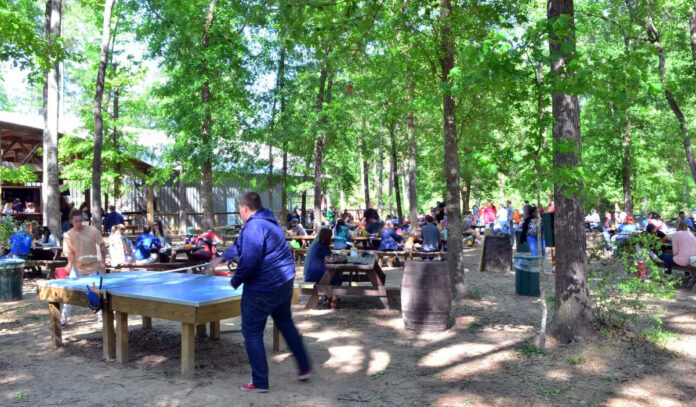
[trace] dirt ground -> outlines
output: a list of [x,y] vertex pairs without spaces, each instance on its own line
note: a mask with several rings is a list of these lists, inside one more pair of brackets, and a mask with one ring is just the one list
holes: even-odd
[[[36,300],[34,279],[24,280],[24,301],[0,303],[0,406],[10,406],[370,406],[696,406],[696,329],[694,293],[679,289],[673,302],[663,303],[665,328],[677,335],[662,347],[635,336],[603,337],[569,345],[551,344],[548,354],[525,355],[520,349],[534,335],[540,320],[540,299],[514,295],[514,273],[478,272],[479,250],[466,251],[466,277],[470,291],[480,297],[456,304],[456,325],[443,333],[417,335],[404,329],[400,310],[382,310],[380,301],[364,298],[343,298],[344,310],[305,310],[306,296],[293,308],[295,320],[304,337],[313,365],[313,377],[307,384],[296,381],[296,365],[290,353],[273,354],[270,348],[272,332],[270,322],[265,334],[270,368],[270,392],[266,394],[245,394],[238,388],[249,381],[250,375],[238,318],[222,322],[221,340],[196,339],[196,379],[187,381],[179,375],[180,325],[155,319],[152,330],[142,330],[139,316],[130,318],[129,362],[126,366],[102,360],[100,325],[87,309],[76,307],[70,325],[64,329],[64,347],[57,349],[50,342],[47,304]],[[553,274],[544,275],[546,292],[553,293]]]

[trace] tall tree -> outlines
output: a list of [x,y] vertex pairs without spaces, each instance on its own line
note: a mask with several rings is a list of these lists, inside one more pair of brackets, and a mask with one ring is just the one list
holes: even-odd
[[[201,86],[201,101],[204,112],[201,127],[201,133],[203,144],[211,144],[211,139],[210,131],[212,124],[212,114],[210,104],[211,95],[210,82],[207,73],[207,57],[205,53],[209,46],[210,40],[210,32],[215,16],[215,12],[216,0],[210,0],[208,7],[202,34],[201,46],[203,53],[201,60],[202,76],[204,80]],[[212,229],[215,225],[215,211],[213,195],[213,172],[211,160],[203,163],[202,182],[202,199],[204,212],[203,219],[203,229]]]
[[[410,108],[406,118],[407,124],[408,141],[409,149],[408,176],[409,220],[412,225],[418,225],[418,207],[416,183],[416,161],[417,149],[415,133],[415,120],[412,106]],[[408,76],[408,98],[409,104],[412,104],[414,99],[414,82],[412,75],[409,71]]]
[[[93,105],[94,125],[94,141],[91,196],[91,203],[92,223],[97,229],[101,229],[102,219],[101,187],[103,131],[102,104],[104,90],[105,74],[109,57],[109,47],[111,40],[111,19],[112,11],[115,0],[106,0],[104,4],[103,20],[101,44],[98,69],[97,74],[96,88]],[[107,234],[111,231],[105,231]]]
[[391,149],[391,170],[393,174],[394,189],[395,193],[396,211],[399,220],[403,218],[401,190],[399,182],[398,162],[397,155],[396,137],[394,124],[390,124],[389,130]]
[[[43,224],[56,233],[61,230],[60,213],[60,203],[58,153],[59,109],[59,65],[57,61],[51,64],[47,73],[44,91],[44,121],[43,144],[43,172],[42,195]],[[61,36],[62,0],[47,0],[46,7],[46,28],[45,33],[50,44],[54,44]]]
[[584,213],[580,199],[582,188],[582,182],[579,177],[563,175],[568,173],[576,175],[581,163],[582,139],[580,125],[580,103],[577,95],[567,93],[567,88],[573,73],[571,68],[576,48],[573,0],[548,0],[547,15],[551,29],[549,41],[551,72],[555,85],[552,95],[552,103],[554,150],[553,165],[557,172],[554,203],[556,207],[555,214],[554,238],[556,250],[555,312],[550,331],[563,342],[569,342],[579,336],[588,336],[592,334],[590,296],[588,288],[588,277],[584,223]]
[[[455,111],[455,100],[450,90],[445,90],[442,96],[444,139],[444,163],[446,178],[446,212],[448,219],[448,269],[452,285],[453,298],[462,298],[466,292],[461,254],[463,250],[462,243],[460,189],[459,158]],[[452,30],[452,0],[440,0],[440,36],[441,54],[440,58],[441,76],[441,81],[448,86],[450,73],[454,67],[455,45]]]

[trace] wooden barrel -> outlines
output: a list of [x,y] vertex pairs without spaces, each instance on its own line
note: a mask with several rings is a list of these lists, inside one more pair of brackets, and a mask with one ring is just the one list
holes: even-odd
[[405,263],[401,288],[401,307],[405,328],[420,331],[441,331],[447,329],[451,304],[451,285],[446,261],[410,261]]

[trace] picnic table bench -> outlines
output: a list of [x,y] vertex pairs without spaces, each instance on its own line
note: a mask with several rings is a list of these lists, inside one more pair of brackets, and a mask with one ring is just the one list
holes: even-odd
[[[367,255],[369,256],[347,257],[348,262],[339,264],[326,264],[326,271],[321,280],[316,283],[311,283],[311,296],[306,305],[306,309],[311,309],[316,308],[322,295],[330,297],[334,295],[343,296],[372,296],[379,297],[385,309],[390,309],[389,298],[389,294],[399,290],[399,288],[392,287],[388,290],[384,284],[386,280],[386,276],[376,260],[375,256]],[[340,286],[334,286],[330,284],[335,275],[343,276],[347,275],[348,278],[342,278],[344,284]],[[360,277],[364,276],[372,284],[369,286],[361,286],[357,284],[363,281]],[[307,292],[309,288],[309,283],[302,286]]]

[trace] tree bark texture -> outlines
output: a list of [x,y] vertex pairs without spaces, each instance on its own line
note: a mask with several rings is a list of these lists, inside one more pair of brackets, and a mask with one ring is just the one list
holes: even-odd
[[[453,96],[446,90],[443,94],[444,154],[444,161],[446,177],[446,208],[448,235],[447,249],[448,253],[448,269],[452,285],[453,298],[462,299],[466,293],[464,274],[462,266],[462,229],[460,199],[460,183],[458,141],[456,127],[455,102]],[[441,40],[442,56],[440,60],[442,81],[446,83],[449,79],[449,74],[454,66],[454,57],[455,53],[451,22],[452,6],[451,0],[440,0]]]
[[[322,213],[321,209],[322,199],[322,182],[323,160],[323,154],[326,137],[325,119],[323,117],[319,119],[318,128],[318,134],[315,140],[314,151],[314,205],[313,209],[314,217],[314,227],[315,233],[318,233],[322,224]],[[325,53],[319,77],[319,87],[317,99],[317,110],[321,116],[323,107],[325,90],[328,96],[332,82],[329,78],[328,57],[331,52],[329,48]],[[329,83],[327,87],[327,80]]]
[[[207,160],[203,163],[202,170],[202,202],[204,210],[202,225],[204,230],[209,230],[215,228],[215,213],[213,193],[213,172],[211,160]],[[209,81],[206,79],[201,88],[201,100],[203,108],[205,112],[201,129],[202,140],[204,145],[208,145],[211,141],[210,131],[212,123],[212,119],[210,107],[210,102],[211,94]],[[211,0],[208,7],[205,24],[203,29],[201,46],[203,50],[207,49],[209,45],[209,32],[214,20],[216,0]],[[205,57],[202,58],[202,69],[204,73],[204,77],[207,76],[207,61]]]
[[[269,190],[268,188],[269,200],[268,207],[273,209],[273,184],[273,143],[276,138],[275,130],[276,112],[276,107],[278,103],[278,98],[282,91],[285,59],[285,49],[281,49],[277,75],[276,88],[274,92],[272,107],[269,140],[269,157],[268,155],[269,163],[269,171],[268,176]],[[282,214],[282,208],[281,210],[281,216]]]
[[622,178],[624,201],[624,209],[627,214],[633,215],[633,204],[631,188],[632,175],[631,154],[631,121],[627,111],[626,116],[626,126],[623,139],[623,148],[622,171]]
[[394,181],[394,185],[396,204],[396,212],[399,220],[403,215],[402,209],[401,190],[399,182],[399,176],[397,160],[396,139],[394,128],[393,124],[390,128],[391,154],[391,160],[392,170],[394,174],[393,181]]
[[287,164],[287,140],[285,132],[285,120],[284,116],[285,110],[285,96],[284,92],[285,78],[285,61],[286,51],[284,45],[281,49],[280,56],[278,82],[280,105],[280,120],[282,136],[282,154],[281,197],[281,224],[285,223],[287,219],[287,214],[288,206],[287,201],[288,197],[287,192],[287,173],[288,169]]
[[[409,214],[409,219],[413,228],[418,224],[418,209],[417,198],[416,175],[416,160],[417,154],[416,150],[415,127],[415,120],[413,112],[410,110],[406,117],[409,148],[408,179]],[[408,99],[411,104],[414,97],[414,83],[411,75],[409,72]]]
[[378,210],[381,215],[384,208],[383,195],[383,180],[384,176],[383,159],[383,149],[381,143],[378,148],[377,167],[377,190]]
[[394,188],[394,175],[395,169],[393,161],[390,158],[389,173],[388,187],[389,201],[389,215],[394,216],[394,192],[393,194]]
[[[44,106],[43,159],[42,200],[43,224],[58,236],[61,229],[58,154],[59,108],[59,65],[56,63],[51,66],[46,78]],[[48,27],[45,31],[51,44],[61,36],[62,0],[47,0],[47,6],[46,15],[50,17],[45,20]]]
[[[117,175],[114,179],[114,190],[113,192],[114,204],[116,207],[121,197],[121,184],[122,180],[121,173],[121,165],[118,161],[115,165]],[[113,98],[113,118],[115,123],[119,117],[119,103],[120,93],[119,89],[114,89]],[[119,149],[120,136],[118,126],[114,125],[112,132],[112,139],[114,150],[118,151]],[[117,66],[114,63],[114,68]]]
[[690,41],[691,47],[692,59],[694,66],[694,73],[696,76],[696,7],[693,7],[689,10],[691,11],[691,15],[689,19],[690,33]]
[[186,234],[188,205],[187,196],[186,186],[183,179],[183,175],[184,174],[180,173],[178,182],[179,196],[179,223],[178,227],[179,231],[179,234],[183,235]]
[[[94,138],[92,176],[91,201],[92,225],[101,231],[103,209],[101,199],[102,148],[103,146],[103,127],[102,106],[106,69],[109,56],[109,48],[111,32],[111,16],[114,3],[114,0],[105,0],[104,7],[101,45],[96,85],[96,90],[93,103],[94,129]],[[109,233],[112,231],[103,231]]]
[[[588,287],[588,276],[584,227],[584,212],[579,198],[582,190],[582,184],[578,185],[578,191],[570,195],[567,184],[560,183],[555,185],[555,232],[554,237],[556,249],[555,311],[550,331],[562,342],[568,342],[579,336],[588,336],[592,334],[591,302]],[[580,108],[578,96],[555,90],[552,94],[554,153],[553,163],[554,169],[564,168],[573,171],[580,165],[582,140],[580,128]],[[549,44],[550,49],[552,74],[561,77],[567,76],[566,68],[575,53],[574,16],[573,0],[548,0],[548,19],[553,20],[564,14],[570,17],[570,34],[560,39],[555,33],[551,33]],[[563,152],[558,146],[568,144],[575,146],[575,151]]]

